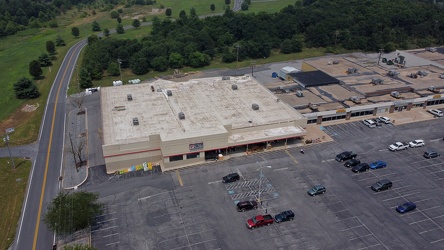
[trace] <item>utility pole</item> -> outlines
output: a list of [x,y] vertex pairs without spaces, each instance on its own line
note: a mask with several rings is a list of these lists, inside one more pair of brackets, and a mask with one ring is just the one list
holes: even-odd
[[261,193],[261,182],[263,174],[262,173],[262,168],[264,167],[269,168],[273,168],[270,166],[261,166],[261,165],[258,161],[257,163],[260,167],[256,170],[260,170],[259,188],[258,195],[258,201],[262,206]]
[[241,46],[237,44],[235,45],[237,53],[236,54],[236,68],[238,68],[238,61],[239,53],[239,49]]
[[122,81],[121,65],[122,62],[121,59],[117,59],[117,60],[119,67],[120,80]]
[[380,60],[383,53],[384,49],[379,49],[379,54],[378,65],[379,67]]
[[79,78],[78,69],[78,65],[75,65],[76,77],[77,82],[78,86],[77,85],[78,89],[78,93],[80,93],[80,85]]
[[7,146],[9,154],[13,167],[14,170],[16,168],[15,163],[13,159],[9,145],[9,133],[12,133],[14,130],[14,128],[9,128],[4,131],[6,131],[6,135],[3,139],[5,142]]
[[251,71],[252,77],[254,77],[254,73],[253,75],[254,72],[254,68],[255,68],[256,61],[252,61],[250,63],[251,67]]

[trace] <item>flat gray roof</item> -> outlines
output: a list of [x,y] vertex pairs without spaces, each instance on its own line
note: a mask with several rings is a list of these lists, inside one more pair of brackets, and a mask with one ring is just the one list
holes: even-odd
[[[220,77],[195,79],[184,82],[175,82],[164,80],[157,80],[153,82],[141,84],[110,87],[101,88],[101,97],[104,145],[120,144],[144,141],[148,140],[150,135],[160,134],[165,139],[187,138],[226,132],[222,125],[231,125],[234,129],[299,120],[305,117],[285,103],[280,101],[268,90],[249,76],[233,77],[228,80],[224,80]],[[178,115],[180,111],[184,113],[186,119],[180,120]],[[133,125],[133,117],[138,119],[140,125]],[[260,105],[258,110],[252,110],[253,103]],[[127,99],[129,93],[132,97],[132,102]],[[233,84],[237,85],[237,90],[232,89]],[[167,95],[168,90],[172,91],[172,96]]]

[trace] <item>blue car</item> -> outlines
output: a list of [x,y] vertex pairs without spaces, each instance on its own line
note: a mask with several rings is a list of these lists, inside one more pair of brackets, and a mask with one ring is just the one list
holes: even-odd
[[416,209],[416,204],[412,202],[407,202],[403,204],[398,206],[396,209],[397,212],[402,214],[407,212],[412,211]]
[[383,168],[387,166],[387,163],[383,161],[377,160],[379,161],[376,161],[370,164],[370,169],[374,169]]

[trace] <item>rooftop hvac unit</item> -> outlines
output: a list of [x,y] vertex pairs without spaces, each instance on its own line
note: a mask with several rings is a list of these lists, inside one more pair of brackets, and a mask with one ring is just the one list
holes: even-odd
[[429,89],[428,90],[435,93],[439,93],[441,91],[435,86],[431,86],[427,88]]
[[172,91],[171,90],[167,90],[167,96],[172,96]]
[[333,64],[339,64],[339,61],[337,60],[333,60]]
[[395,77],[399,75],[399,72],[398,72],[394,70],[389,70],[387,74],[392,77]]
[[259,105],[255,103],[252,104],[252,109],[255,110],[259,110]]
[[235,84],[232,84],[231,88],[232,86],[232,90],[237,90],[238,88],[239,87]]
[[222,76],[222,80],[230,80],[230,76]]
[[427,72],[423,70],[419,70],[417,73],[418,75],[423,77],[428,75],[428,73]]
[[296,90],[296,96],[301,97],[305,96],[304,95],[303,92],[298,90],[297,92]]
[[128,101],[132,101],[133,99],[131,94],[127,94],[127,99]]
[[185,118],[185,114],[183,112],[179,112],[178,115],[178,116],[180,120],[184,120]]
[[392,91],[390,95],[393,97],[398,98],[400,97],[400,93],[397,91]]
[[371,81],[372,84],[382,84],[384,80],[379,78],[373,78]]
[[351,99],[350,100],[355,103],[358,104],[362,103],[361,102],[361,98],[357,96],[353,96],[349,98]]
[[137,117],[135,118],[133,118],[133,125],[135,126],[139,125],[139,121]]
[[357,74],[358,73],[358,69],[356,68],[348,68],[347,73],[350,74]]

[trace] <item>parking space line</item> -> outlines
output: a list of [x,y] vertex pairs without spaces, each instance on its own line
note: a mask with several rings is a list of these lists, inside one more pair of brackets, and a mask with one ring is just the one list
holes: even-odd
[[[433,166],[440,165],[442,164],[440,163],[434,163],[434,164],[423,166],[418,168],[421,169]],[[426,160],[424,161],[419,161],[422,162],[428,162]]]
[[423,209],[421,209],[421,211],[425,211],[433,209],[440,207],[441,206],[434,206],[434,207]]
[[289,167],[285,167],[283,168],[275,169],[272,171],[278,171],[287,170],[288,168]]
[[407,185],[405,186],[394,188],[392,189],[395,190],[396,190],[408,187],[413,186],[411,185]]
[[344,211],[348,211],[348,209],[342,209],[344,210],[334,211],[329,212],[331,213],[339,213]]
[[412,196],[411,195],[422,193],[420,192],[414,192],[414,193],[403,195],[398,195],[400,196],[389,198],[381,201],[389,201],[394,199],[401,198],[408,196]]
[[390,175],[397,174],[393,172],[392,173],[376,176],[378,177],[382,177]]
[[414,202],[416,203],[428,200],[430,200],[430,198],[425,198],[427,199],[424,199],[416,201]]
[[443,239],[437,240],[430,242],[432,244],[439,242],[444,240],[444,237]]
[[363,227],[365,225],[362,224],[357,226],[356,226],[341,230],[341,232],[347,231],[355,228]]
[[[193,246],[204,243],[217,240],[218,239],[212,239],[204,241],[203,241],[191,244],[188,244],[188,247],[191,248]],[[174,250],[184,248],[182,245],[181,247],[177,247],[170,250]]]
[[[167,192],[163,192],[147,196],[140,198],[138,198],[138,201],[143,201],[150,198],[164,194],[169,193],[171,192],[169,191],[165,191]],[[161,202],[163,202],[162,200]]]
[[[170,231],[184,227],[183,226],[182,224],[181,226],[175,227],[169,227],[165,230],[160,230],[162,231],[157,230],[157,233],[163,233],[169,231]],[[206,220],[203,220],[197,221],[194,220],[192,221],[196,223],[187,224],[186,226],[190,226],[206,222]]]
[[180,186],[183,186],[183,182],[182,179],[178,170],[175,171],[179,182]]
[[418,233],[421,234],[422,234],[433,231],[440,229],[443,229],[439,227],[437,228],[436,228],[424,231]]
[[119,235],[119,233],[113,233],[115,234],[112,234],[108,235],[102,237],[104,238],[109,237],[117,235]]
[[334,221],[335,223],[340,222],[354,218],[356,217],[354,216],[351,217],[339,220]]
[[431,219],[425,219],[417,221],[410,223],[409,224],[409,225],[413,225],[414,224],[419,223],[430,220]]
[[215,184],[223,182],[221,181],[223,180],[218,180],[216,181],[208,182],[208,184]]
[[100,230],[105,230],[117,227],[118,226],[110,226],[112,227],[98,229],[96,230],[91,230],[91,232],[102,231]]
[[365,237],[372,236],[372,234],[369,234],[365,235],[357,237],[351,238],[350,241],[357,239],[364,238]]
[[116,220],[118,218],[114,218],[112,219],[108,219],[110,220],[96,222],[97,224],[101,223],[105,223],[113,220]]
[[377,243],[379,244],[376,244],[362,248],[357,249],[360,250],[369,248],[374,247],[382,244]]
[[444,169],[440,169],[439,171],[431,172],[427,174],[435,174],[441,172],[443,172],[444,170]]
[[112,242],[114,243],[109,243],[104,246],[108,246],[118,244],[121,242]]
[[107,215],[109,215],[117,213],[116,211],[114,212],[113,212],[106,214],[99,215],[94,217],[94,218],[103,217]]
[[328,203],[320,205],[322,207],[327,207],[329,205],[340,203],[343,201],[338,201],[330,203],[326,204]]
[[182,235],[175,237],[170,238],[160,241],[159,240],[159,244],[164,242],[169,241],[180,238],[187,237],[193,235],[199,234],[204,232],[213,231],[213,229],[208,229],[210,230],[205,230],[194,233],[183,235]]

